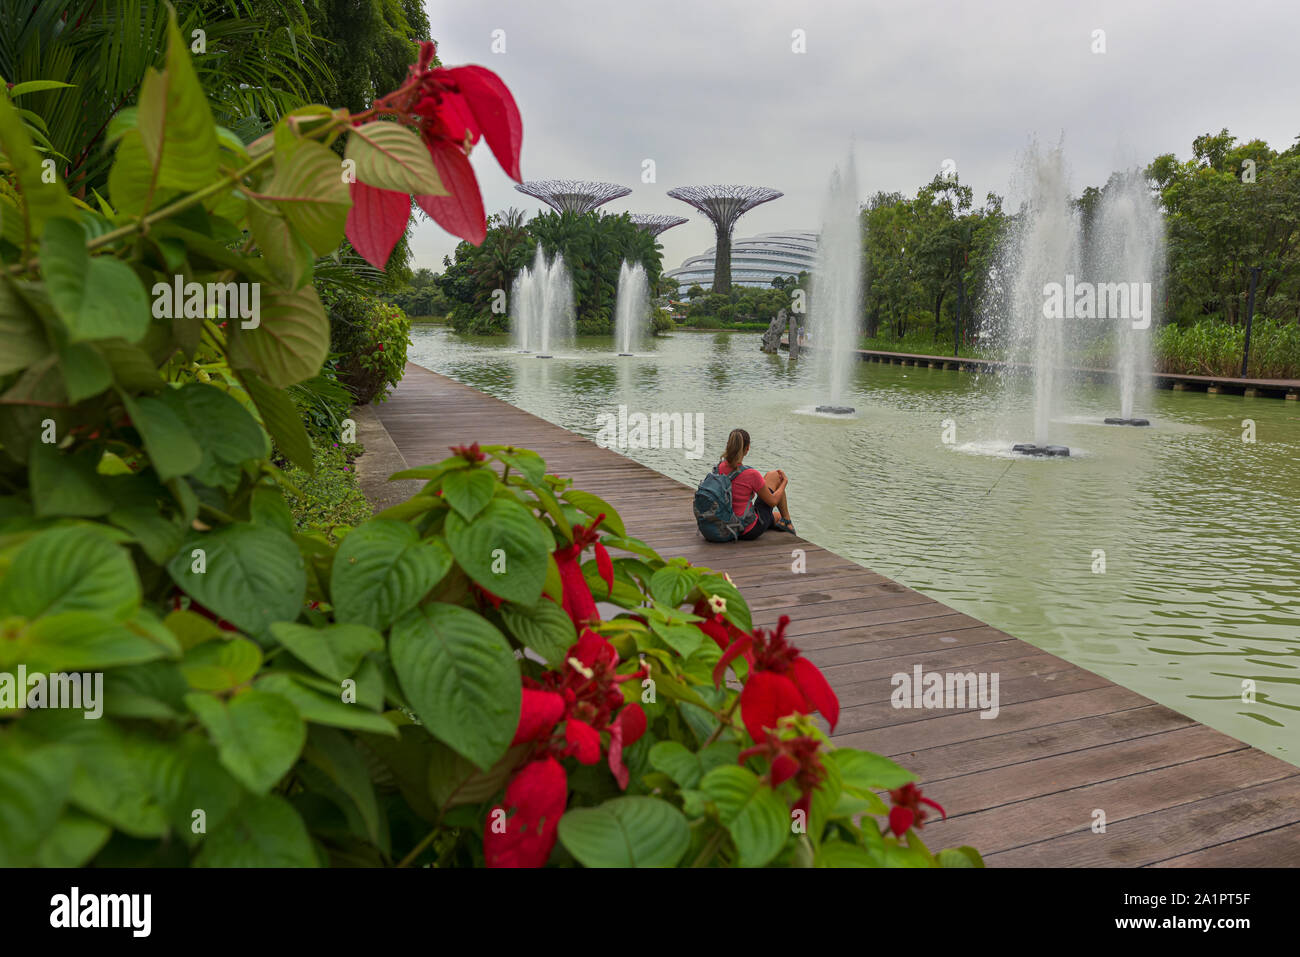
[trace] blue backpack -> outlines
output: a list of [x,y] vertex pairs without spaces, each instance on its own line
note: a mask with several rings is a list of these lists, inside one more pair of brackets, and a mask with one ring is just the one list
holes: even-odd
[[734,513],[732,494],[732,486],[735,479],[744,469],[732,471],[724,476],[716,464],[711,472],[702,480],[695,493],[693,509],[699,531],[706,540],[712,542],[728,542],[737,540],[755,519],[756,515],[752,499],[742,517]]

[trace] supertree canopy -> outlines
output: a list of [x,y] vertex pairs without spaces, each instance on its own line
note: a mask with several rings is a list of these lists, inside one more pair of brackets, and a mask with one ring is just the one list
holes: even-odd
[[701,186],[679,187],[668,191],[668,196],[684,201],[702,212],[714,223],[716,234],[716,254],[712,292],[729,292],[731,281],[731,236],[736,221],[746,212],[758,205],[781,197],[784,193],[770,188],[735,185],[705,185]]
[[632,189],[609,183],[552,179],[525,182],[515,186],[516,190],[536,198],[560,212],[586,213],[612,200],[629,194]]
[[666,230],[687,222],[688,218],[664,214],[630,214],[631,223],[655,237]]

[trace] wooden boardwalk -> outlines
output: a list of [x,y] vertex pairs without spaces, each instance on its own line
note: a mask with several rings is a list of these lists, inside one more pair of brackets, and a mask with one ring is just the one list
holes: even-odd
[[[711,546],[699,537],[690,511],[693,489],[583,438],[448,378],[409,364],[405,378],[389,401],[374,408],[408,466],[439,461],[460,443],[508,443],[533,448],[547,460],[549,472],[574,478],[576,487],[598,494],[619,509],[631,531],[668,557],[678,555],[729,573],[744,593],[759,624],[770,624],[788,612],[799,647],[822,668],[841,699],[842,712],[835,741],[889,755],[920,775],[925,792],[947,808],[949,819],[928,821],[922,835],[932,848],[972,844],[991,866],[1300,866],[1300,770],[802,539],[772,532],[753,542]],[[894,709],[890,676],[917,666],[928,672],[997,672],[1001,709],[995,720],[981,719],[977,710]],[[793,548],[806,550],[807,574],[791,574]],[[1097,811],[1105,814],[1105,833],[1092,831]]]

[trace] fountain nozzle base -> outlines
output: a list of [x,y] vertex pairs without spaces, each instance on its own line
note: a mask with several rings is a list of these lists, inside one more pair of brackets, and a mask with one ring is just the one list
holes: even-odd
[[826,413],[840,415],[845,415],[855,413],[855,408],[846,406],[826,405],[820,405],[815,407],[815,411],[819,413]]
[[629,352],[621,352],[617,354],[620,357],[634,357],[634,354]]
[[1110,425],[1143,426],[1150,426],[1149,419],[1141,418],[1108,417],[1104,419],[1104,423]]
[[1071,454],[1068,447],[1057,445],[1038,445],[1030,443],[1015,444],[1012,449],[1013,452],[1031,456],[1044,457],[1067,457]]
[[543,359],[547,359],[554,357],[550,354],[536,354],[536,358]]

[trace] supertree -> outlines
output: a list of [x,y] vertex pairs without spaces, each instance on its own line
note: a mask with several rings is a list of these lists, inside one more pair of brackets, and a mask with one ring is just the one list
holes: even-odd
[[731,282],[731,238],[735,222],[746,212],[758,205],[781,197],[784,193],[770,188],[735,185],[704,185],[702,186],[680,187],[668,191],[667,195],[685,202],[704,213],[714,223],[716,235],[716,256],[712,292],[729,293]]
[[612,200],[629,194],[632,189],[609,183],[551,179],[525,182],[515,186],[516,190],[536,198],[560,212],[570,212],[583,213],[588,212]]
[[688,221],[687,217],[680,217],[667,214],[631,214],[630,219],[634,225],[656,237],[663,232]]

